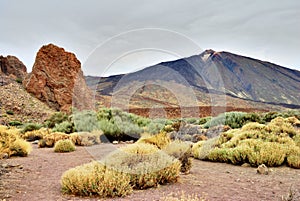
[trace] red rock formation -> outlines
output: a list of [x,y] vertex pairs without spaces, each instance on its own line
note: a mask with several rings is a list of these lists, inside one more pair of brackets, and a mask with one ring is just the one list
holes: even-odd
[[76,58],[75,54],[67,52],[64,49],[51,44],[44,46],[38,51],[33,68],[32,73],[27,76],[23,83],[23,85],[27,91],[42,101],[47,103],[50,107],[60,111],[69,112],[72,105],[73,106],[79,109],[92,109],[92,94],[86,84],[84,79],[80,61]]
[[0,56],[0,75],[11,76],[14,78],[24,79],[24,78],[27,74],[27,69],[26,67],[17,57],[8,55],[7,57]]

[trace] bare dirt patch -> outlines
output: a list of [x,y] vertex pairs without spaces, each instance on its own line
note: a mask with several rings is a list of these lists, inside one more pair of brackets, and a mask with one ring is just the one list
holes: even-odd
[[[300,190],[300,170],[283,167],[272,168],[273,171],[268,175],[262,175],[256,174],[256,168],[236,166],[219,163],[206,162],[198,160],[194,160],[193,167],[189,175],[181,175],[180,183],[166,185],[151,189],[140,191],[135,191],[132,195],[122,198],[106,199],[109,200],[133,200],[137,201],[144,200],[157,200],[171,193],[177,193],[182,191],[186,194],[195,194],[203,196],[210,200],[280,200],[281,197],[287,195],[291,186],[296,190]],[[76,197],[69,195],[62,195],[60,191],[60,179],[63,172],[71,168],[91,161],[94,157],[100,158],[112,150],[117,145],[105,144],[99,145],[87,148],[78,146],[76,151],[71,153],[54,153],[52,148],[47,148],[39,149],[35,144],[32,152],[29,156],[24,158],[18,157],[9,159],[1,160],[0,165],[3,171],[0,175],[0,199],[5,200],[22,201],[53,200],[61,201],[70,200],[102,200],[98,198],[88,198]],[[91,152],[97,153],[91,157]]]

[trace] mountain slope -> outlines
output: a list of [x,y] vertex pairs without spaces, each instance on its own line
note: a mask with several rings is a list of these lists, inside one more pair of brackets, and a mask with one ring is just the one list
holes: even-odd
[[212,50],[206,50],[201,54],[173,61],[165,62],[152,66],[136,72],[123,75],[119,75],[103,78],[86,76],[87,85],[96,90],[98,98],[109,97],[111,102],[118,102],[115,106],[142,107],[152,107],[156,105],[173,106],[207,106],[212,105],[248,107],[267,107],[272,107],[272,105],[281,105],[287,107],[295,108],[300,107],[300,72],[263,61],[226,52],[216,52]]

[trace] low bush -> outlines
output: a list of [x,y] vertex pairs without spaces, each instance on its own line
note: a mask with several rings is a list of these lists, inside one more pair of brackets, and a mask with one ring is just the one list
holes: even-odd
[[190,170],[192,166],[192,157],[191,159],[192,152],[191,154],[192,148],[192,144],[187,142],[184,142],[179,140],[175,140],[166,146],[163,150],[164,152],[173,157],[178,159],[181,163],[181,167],[180,171],[184,173],[188,173]]
[[12,144],[10,148],[11,154],[9,155],[14,156],[19,156],[23,157],[28,156],[29,153],[31,152],[32,148],[29,142],[26,141],[20,138],[17,138]]
[[296,147],[291,148],[288,154],[287,159],[287,164],[291,167],[295,168],[300,169],[300,147],[296,146]]
[[161,133],[151,136],[152,135],[144,137],[143,137],[138,140],[137,143],[145,143],[149,144],[154,145],[160,149],[161,149],[167,146],[171,141],[170,137],[169,136],[166,132],[161,132]]
[[21,133],[25,133],[29,131],[40,130],[38,129],[42,128],[42,125],[41,124],[33,123],[28,123],[24,124],[22,128]]
[[30,153],[31,149],[31,145],[19,136],[20,134],[18,129],[10,129],[6,127],[0,127],[0,155],[6,154],[8,157],[13,156],[26,156]]
[[33,141],[42,139],[51,133],[52,132],[48,129],[46,128],[42,128],[38,130],[29,131],[23,134],[21,134],[22,138],[23,138],[28,141]]
[[23,123],[19,121],[12,121],[7,124],[10,126],[19,126],[23,125]]
[[58,142],[60,140],[72,139],[71,137],[73,136],[64,133],[58,132],[53,132],[55,133],[50,133],[50,134],[43,137],[43,139],[39,140],[39,144],[38,142],[39,148],[48,147],[53,147],[57,141]]
[[45,125],[49,128],[54,128],[56,124],[59,124],[67,120],[68,120],[68,115],[62,112],[57,112],[53,113],[45,122]]
[[67,139],[63,140],[60,140],[55,143],[54,148],[54,152],[59,152],[61,153],[66,152],[70,152],[75,151],[76,148],[74,144],[71,140]]
[[89,196],[96,195],[102,198],[109,197],[121,197],[130,194],[132,191],[132,187],[130,184],[130,177],[126,174],[112,169],[95,161],[90,163],[70,169],[63,174],[61,180],[62,192],[65,193],[83,196]]
[[80,112],[75,112],[71,117],[71,119],[75,127],[74,131],[75,130],[78,132],[91,132],[95,130],[100,130],[100,127],[99,122],[97,118],[97,113],[94,111],[82,111]]
[[14,115],[14,112],[12,110],[8,110],[7,112],[6,110],[6,114],[10,115]]
[[118,109],[113,109],[103,108],[99,110],[97,114],[97,118],[99,123],[99,127],[104,133],[104,134],[109,141],[121,141],[136,140],[140,138],[142,133],[144,132],[144,127],[150,123],[150,120],[136,115],[124,112]]
[[215,148],[218,138],[212,138],[204,141],[200,141],[194,144],[192,148],[192,153],[193,157],[202,160],[207,160],[208,158],[209,153]]
[[263,121],[259,115],[255,113],[235,112],[227,112],[221,114],[216,117],[212,118],[204,124],[204,128],[208,128],[220,125],[227,125],[234,129],[235,128],[240,128],[244,125],[250,122],[254,122],[263,123]]
[[64,121],[60,123],[55,125],[52,131],[55,132],[62,132],[68,134],[75,132],[74,124],[72,122],[66,121]]
[[291,119],[284,119],[281,117],[277,117],[266,125],[257,123],[249,123],[245,125],[240,129],[234,129],[223,133],[217,138],[213,146],[204,147],[209,141],[199,142],[193,145],[193,154],[195,158],[205,160],[207,159],[212,161],[225,162],[235,164],[249,163],[253,166],[257,166],[264,164],[271,167],[274,166],[279,166],[283,164],[287,161],[287,164],[292,167],[297,167],[298,160],[296,152],[291,151],[299,149],[299,133],[292,125]]
[[134,144],[123,147],[108,155],[103,161],[106,166],[118,171],[128,174],[130,179],[130,184],[136,189],[144,189],[167,183],[177,182],[179,175],[181,165],[179,161],[173,157],[170,156],[153,145],[141,143],[139,144]]

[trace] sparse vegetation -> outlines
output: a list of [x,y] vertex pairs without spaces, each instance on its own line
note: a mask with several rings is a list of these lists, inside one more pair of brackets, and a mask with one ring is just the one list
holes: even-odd
[[75,151],[76,148],[74,144],[71,140],[67,139],[63,140],[58,140],[55,144],[54,148],[54,152],[59,152],[61,153],[66,152],[70,152]]
[[249,163],[253,166],[257,166],[265,163],[268,166],[277,166],[281,165],[286,161],[289,166],[296,168],[299,166],[299,150],[298,143],[293,139],[298,139],[299,134],[291,123],[291,119],[285,119],[281,117],[277,117],[267,124],[251,123],[246,124],[240,129],[235,129],[222,133],[212,147],[210,145],[208,149],[204,148],[208,142],[200,142],[194,145],[193,150],[194,157],[201,159],[207,159],[212,161],[225,162],[235,164]]

